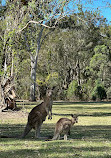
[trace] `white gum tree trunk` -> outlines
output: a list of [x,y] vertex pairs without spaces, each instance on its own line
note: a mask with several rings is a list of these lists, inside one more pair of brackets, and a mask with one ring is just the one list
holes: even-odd
[[41,46],[41,39],[43,31],[44,28],[42,27],[38,35],[37,44],[36,54],[34,55],[31,54],[30,56],[31,60],[31,79],[30,94],[30,99],[31,101],[35,101],[36,99],[35,95],[36,85],[36,74],[37,66],[38,56]]

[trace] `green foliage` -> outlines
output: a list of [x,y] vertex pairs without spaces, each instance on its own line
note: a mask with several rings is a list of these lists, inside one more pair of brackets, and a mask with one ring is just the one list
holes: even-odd
[[[55,96],[55,99],[63,99],[63,100],[67,98],[71,100],[89,100],[93,96],[97,99],[103,99],[105,95],[104,89],[105,89],[109,99],[110,97],[110,91],[109,87],[111,87],[110,78],[111,80],[111,63],[110,65],[111,57],[111,27],[106,27],[104,19],[100,17],[99,11],[84,11],[84,6],[82,2],[76,4],[74,0],[74,6],[79,11],[75,13],[68,16],[64,14],[68,11],[68,3],[73,2],[64,0],[56,1],[38,1],[34,0],[29,2],[25,6],[19,1],[13,1],[11,2],[7,1],[7,9],[3,11],[0,23],[0,40],[0,69],[3,69],[4,57],[7,58],[7,65],[8,71],[6,72],[10,75],[12,64],[12,59],[13,57],[14,71],[14,75],[16,87],[16,92],[19,97],[25,99],[29,99],[30,84],[33,79],[30,79],[31,68],[33,69],[37,67],[37,70],[32,74],[32,78],[37,75],[35,82],[39,85],[45,85],[49,87],[56,86],[58,90]],[[98,85],[94,85],[97,79],[102,80],[105,86]],[[45,25],[52,26],[56,23],[57,28],[53,29],[46,28],[40,25]],[[32,63],[36,61],[37,58],[37,65],[32,68],[30,63],[32,60]],[[27,23],[30,21],[38,22],[36,23]],[[106,37],[102,38],[101,34],[106,35]],[[3,71],[0,71],[0,75],[2,75]],[[60,17],[64,15],[64,19]],[[40,31],[44,28],[43,32]],[[78,83],[80,84],[78,87]]]
[[90,67],[94,70],[99,71],[104,65],[107,61],[107,56],[103,54],[99,53],[97,54],[95,54],[92,58],[90,62]]
[[[15,77],[15,84],[17,97],[20,99],[29,99],[30,93],[30,82],[31,84],[30,75],[30,59],[28,59],[27,54],[24,53],[24,59],[22,54],[18,54],[20,55],[18,59],[17,55],[15,60],[14,58],[15,62],[14,73],[16,74]],[[20,61],[21,59],[22,61],[22,62]]]
[[102,83],[103,82],[101,82],[97,80],[95,83],[95,86],[92,92],[92,99],[95,100],[102,100],[107,98],[106,92],[104,87]]
[[72,99],[76,96],[74,96],[76,91],[78,87],[78,85],[77,81],[73,80],[75,81],[72,81],[69,85],[67,92],[67,97],[68,99]]
[[78,84],[77,80],[73,80],[69,85],[67,92],[67,97],[69,100],[80,99],[81,95],[81,88]]
[[111,99],[111,87],[109,87],[107,91],[107,98],[110,99]]
[[54,72],[50,74],[49,74],[44,78],[42,80],[38,79],[36,81],[38,86],[42,86],[45,85],[50,88],[57,86],[58,82],[57,84],[58,78],[58,73]]
[[92,59],[91,57],[90,66],[91,76],[94,81],[95,79],[96,77],[96,79],[105,80],[106,76],[106,69],[108,69],[108,55],[100,53],[95,53],[97,54],[93,55]]
[[92,84],[92,80],[88,78],[89,79],[85,81],[87,82],[82,83],[81,88],[82,86],[82,100],[84,101],[88,100],[87,101],[89,100],[89,102],[92,96],[91,95],[92,88],[93,90]]
[[103,54],[108,54],[109,52],[109,48],[108,50],[107,46],[103,45],[98,45],[94,48],[94,52],[98,54],[100,53]]

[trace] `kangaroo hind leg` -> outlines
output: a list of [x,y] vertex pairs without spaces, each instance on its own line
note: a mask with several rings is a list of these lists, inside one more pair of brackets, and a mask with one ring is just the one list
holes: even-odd
[[41,125],[43,124],[38,124],[38,122],[35,126],[35,138],[39,138],[40,137],[40,133]]
[[64,135],[64,140],[67,140],[67,134]]

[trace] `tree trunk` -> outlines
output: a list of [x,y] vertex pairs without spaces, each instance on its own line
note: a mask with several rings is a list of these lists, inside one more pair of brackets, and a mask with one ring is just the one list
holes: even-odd
[[0,105],[1,107],[5,106],[5,102],[3,90],[1,83],[0,84]]
[[79,60],[78,58],[77,65],[77,78],[78,84],[80,87],[80,65]]
[[14,71],[14,61],[13,57],[14,59],[13,55],[13,51],[11,55],[12,60],[11,71],[10,75],[11,75],[12,78]]
[[32,55],[31,57],[31,80],[30,93],[30,99],[31,101],[35,101],[36,100],[35,96],[36,82],[36,75],[37,63],[36,56],[35,59]]
[[36,74],[37,66],[38,56],[41,46],[41,41],[42,33],[44,28],[42,27],[39,33],[37,41],[37,47],[35,56],[31,55],[33,54],[30,55],[31,59],[31,79],[30,94],[30,100],[32,101],[36,101],[35,93],[36,87]]

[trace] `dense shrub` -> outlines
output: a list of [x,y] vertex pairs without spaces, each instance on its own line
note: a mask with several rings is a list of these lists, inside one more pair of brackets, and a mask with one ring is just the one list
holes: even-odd
[[92,100],[102,100],[107,98],[107,95],[104,87],[103,84],[97,81],[96,82],[95,86],[92,92]]
[[67,98],[70,100],[75,100],[76,99],[77,100],[82,98],[81,87],[82,86],[79,86],[77,81],[75,80],[73,80],[69,85],[67,92]]

